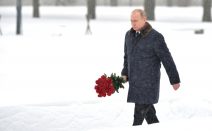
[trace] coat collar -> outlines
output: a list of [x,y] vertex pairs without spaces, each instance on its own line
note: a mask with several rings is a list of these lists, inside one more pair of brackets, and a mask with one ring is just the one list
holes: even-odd
[[[152,29],[152,27],[147,21],[144,26],[140,31],[140,33],[142,37],[146,37]],[[136,32],[132,27],[130,31],[134,34]]]

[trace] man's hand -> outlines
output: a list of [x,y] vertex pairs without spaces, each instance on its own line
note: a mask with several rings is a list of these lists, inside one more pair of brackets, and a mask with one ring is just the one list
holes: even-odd
[[127,82],[128,81],[127,76],[123,75],[122,77],[125,82]]
[[178,84],[174,84],[172,85],[174,89],[175,90],[179,89],[180,85],[180,83],[176,83]]

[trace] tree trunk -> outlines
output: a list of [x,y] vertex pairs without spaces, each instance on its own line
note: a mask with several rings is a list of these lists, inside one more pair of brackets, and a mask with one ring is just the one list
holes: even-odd
[[203,17],[202,21],[205,22],[211,22],[212,21],[211,18],[211,7],[212,1],[210,0],[203,0]]
[[96,0],[87,0],[87,14],[90,19],[96,19]]
[[133,1],[131,0],[129,0],[129,6],[132,6],[133,5]]
[[191,0],[177,0],[178,7],[179,6],[185,7],[190,5],[191,4]]
[[171,7],[172,5],[173,7],[173,0],[167,0],[167,6]]
[[38,18],[40,17],[39,8],[39,0],[33,0],[33,17]]
[[110,0],[111,6],[117,6],[118,4],[118,0]]
[[147,15],[147,19],[150,20],[155,20],[155,0],[145,0],[144,3],[144,9]]
[[62,6],[60,5],[65,6],[67,3],[66,4],[64,0],[56,0],[55,3],[56,6]]
[[19,35],[23,32],[21,32],[22,24],[22,0],[17,0],[16,3],[17,15],[17,19],[16,23],[17,21],[16,26],[16,34]]
[[[1,25],[0,27],[0,35],[4,35],[3,34],[1,30]],[[0,15],[0,24],[1,22],[1,13]]]

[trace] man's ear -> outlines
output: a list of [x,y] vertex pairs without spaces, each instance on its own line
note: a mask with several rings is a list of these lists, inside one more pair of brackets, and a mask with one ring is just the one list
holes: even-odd
[[145,22],[147,21],[147,17],[145,16],[143,17]]

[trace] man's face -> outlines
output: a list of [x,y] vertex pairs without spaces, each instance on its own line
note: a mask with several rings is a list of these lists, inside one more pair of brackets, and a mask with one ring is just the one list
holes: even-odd
[[139,12],[132,12],[131,17],[131,22],[132,28],[136,31],[140,31],[141,28],[145,25],[146,19],[146,18],[141,16]]

